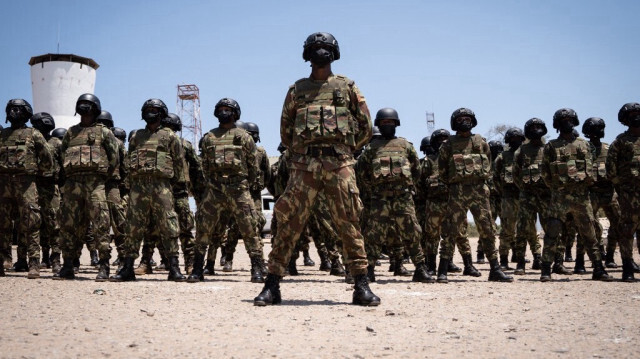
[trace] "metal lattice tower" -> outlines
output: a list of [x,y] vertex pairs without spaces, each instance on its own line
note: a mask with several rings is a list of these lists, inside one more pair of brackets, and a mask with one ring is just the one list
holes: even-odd
[[435,126],[435,120],[434,113],[432,112],[427,111],[426,114],[426,120],[429,133],[430,132],[432,132],[434,130]]
[[183,124],[182,137],[184,137],[191,141],[195,148],[198,149],[198,143],[202,135],[202,126],[200,116],[200,103],[199,88],[194,84],[189,84],[187,85],[177,85],[177,104],[178,114]]

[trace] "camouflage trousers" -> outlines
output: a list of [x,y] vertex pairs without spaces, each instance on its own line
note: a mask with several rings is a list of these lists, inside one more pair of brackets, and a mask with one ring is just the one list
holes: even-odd
[[124,249],[125,258],[138,258],[142,241],[147,238],[155,238],[162,244],[166,257],[178,257],[178,239],[180,231],[178,216],[175,211],[172,187],[169,179],[149,177],[131,178],[131,185],[127,216],[127,234]]
[[249,193],[248,185],[246,179],[239,182],[230,184],[209,182],[203,199],[199,206],[196,216],[197,227],[194,249],[196,253],[205,255],[209,244],[213,243],[213,239],[217,236],[221,237],[222,233],[230,217],[222,217],[227,212],[234,218],[248,253],[250,257],[263,257],[261,239],[256,231],[256,224],[254,218],[256,218],[254,203]]
[[536,220],[539,217],[543,230],[546,228],[546,221],[549,214],[550,196],[549,191],[521,191],[519,197],[519,208],[515,242],[513,251],[517,258],[524,258],[528,242],[532,254],[539,256],[541,249],[536,227]]
[[326,201],[332,222],[335,226],[338,236],[342,238],[345,261],[350,273],[355,276],[365,274],[367,270],[367,258],[364,246],[364,240],[360,231],[359,218],[362,208],[362,203],[360,199],[353,166],[347,166],[332,170],[326,170],[321,166],[314,171],[308,171],[292,168],[290,172],[290,178],[284,193],[275,204],[274,211],[279,226],[272,250],[269,255],[269,272],[280,276],[284,275],[288,262],[298,240],[305,228],[319,193],[323,192],[326,197]]
[[102,176],[90,175],[68,177],[62,189],[62,199],[59,217],[60,221],[60,248],[64,258],[68,259],[75,258],[82,247],[86,235],[91,230],[101,260],[109,260],[111,255],[109,232],[110,218],[108,205],[105,190],[105,180]]
[[42,223],[40,229],[40,243],[43,251],[46,252],[50,249],[52,253],[61,253],[59,247],[60,227],[58,221],[58,215],[60,208],[60,204],[61,200],[60,191],[57,184],[50,178],[45,179],[40,179],[36,180],[38,189],[38,200],[41,210]]
[[127,222],[125,205],[123,200],[120,195],[120,191],[117,185],[108,184],[106,185],[107,195],[107,201],[109,209],[110,219],[110,226],[113,233],[113,238],[117,251],[119,257],[124,257],[124,248],[126,240]]
[[[450,219],[448,211],[448,199],[441,200],[432,198],[427,200],[425,211],[425,220],[423,228],[425,235],[425,240],[423,247],[425,254],[433,256],[437,255],[441,236],[444,243],[450,234]],[[455,238],[455,243],[461,255],[471,254],[471,250],[467,234],[467,224],[465,220],[464,227],[464,235]],[[448,258],[453,258],[455,248],[452,244],[449,248]]]
[[451,219],[449,230],[450,235],[441,241],[440,258],[448,260],[452,259],[453,247],[454,243],[462,238],[466,237],[467,215],[467,211],[471,210],[479,235],[479,239],[486,257],[490,260],[497,260],[497,255],[495,245],[495,225],[492,220],[489,199],[489,189],[487,185],[483,183],[475,184],[453,184],[449,186],[448,213]]
[[[626,259],[633,257],[633,237],[636,231],[640,229],[640,190],[637,186],[629,185],[617,187],[616,191],[618,194],[618,201],[621,212],[619,231],[619,237],[618,241],[620,246],[621,257]],[[640,239],[639,241],[638,247],[640,252]]]
[[499,237],[500,240],[499,251],[500,256],[509,255],[509,250],[513,250],[515,246],[516,229],[518,220],[519,206],[519,192],[512,193],[506,192],[502,196],[501,208],[500,211],[501,215],[500,217],[501,229]]
[[[309,236],[313,238],[313,241],[319,254],[325,255],[332,261],[338,259],[342,255],[344,261],[344,256],[342,242],[335,230],[331,220],[331,216],[326,201],[323,199],[317,201],[317,206],[310,218],[307,225]],[[323,198],[324,194],[319,194],[318,198]]]
[[[370,212],[370,218],[375,219],[367,223],[363,228],[363,235],[365,239],[365,246],[369,265],[373,266],[381,254],[375,249],[380,248],[380,245],[370,245],[375,243],[380,244],[387,242],[390,248],[404,247],[411,257],[413,264],[423,263],[425,259],[423,251],[420,244],[420,240],[422,236],[422,230],[418,222],[411,193],[405,192],[395,195],[380,197],[376,196],[372,197],[369,204]],[[395,261],[402,261],[403,255],[403,251],[393,251]]]
[[40,232],[41,220],[40,207],[38,203],[38,192],[34,176],[22,176],[0,175],[0,248],[11,247],[14,225],[18,232],[18,238],[24,240],[27,245],[27,254],[29,258],[40,259]]
[[[253,212],[255,216],[253,219],[256,226],[255,230],[258,235],[259,239],[258,245],[260,253],[263,253],[263,249],[264,245],[261,236],[262,230],[266,223],[266,219],[263,214],[261,209],[262,207],[261,199],[253,198],[255,211]],[[235,221],[231,220],[230,223],[230,229],[226,241],[223,246],[223,250],[225,254],[233,254],[235,250],[241,236],[239,230]]]
[[[614,252],[618,243],[620,238],[621,210],[617,194],[612,190],[610,193],[605,193],[590,191],[590,197],[595,219],[598,218],[597,214],[600,209],[603,210],[610,223],[608,231],[606,247],[606,253]],[[596,236],[600,245],[604,243],[602,235],[603,233],[603,228],[599,221],[596,220],[596,226],[595,228]]]
[[595,221],[591,204],[588,195],[588,190],[585,188],[576,188],[571,191],[552,191],[549,212],[549,216],[546,224],[542,257],[543,262],[551,263],[555,260],[556,254],[561,253],[558,249],[561,244],[563,227],[569,220],[569,218],[573,218],[577,231],[583,239],[585,244],[585,248],[589,256],[593,260],[600,261],[601,257],[594,229]]
[[188,195],[174,198],[175,202],[174,208],[178,216],[180,231],[179,239],[181,247],[185,260],[194,256],[195,237],[194,239],[193,229],[195,228],[195,219],[190,207]]

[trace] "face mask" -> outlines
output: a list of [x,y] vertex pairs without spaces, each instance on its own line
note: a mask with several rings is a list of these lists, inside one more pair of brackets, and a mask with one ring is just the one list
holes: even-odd
[[217,118],[218,117],[220,123],[223,124],[227,124],[233,122],[234,122],[234,113],[231,111],[223,110],[219,111]]
[[457,124],[457,131],[463,132],[467,132],[471,130],[473,127],[472,120],[470,119],[464,119],[466,120],[461,120],[456,122]]
[[311,53],[310,60],[313,63],[319,66],[325,66],[332,62],[334,59],[333,52],[329,50],[322,48],[318,48]]
[[517,140],[513,140],[509,143],[510,147],[511,150],[514,151],[518,149],[521,145],[522,144],[522,140],[518,139]]
[[12,107],[9,111],[6,121],[11,123],[12,125],[16,125],[20,126],[24,124],[28,120],[27,116],[29,115],[27,113],[23,108],[19,107]]
[[76,112],[80,115],[82,116],[90,114],[92,111],[92,105],[87,103],[81,103],[76,105]]
[[640,115],[636,115],[635,117],[630,118],[628,122],[630,127],[640,127]]
[[258,134],[254,134],[252,133],[251,135],[254,141],[254,143],[258,143],[260,140],[260,138]]
[[143,114],[143,120],[144,120],[148,123],[155,123],[160,120],[160,116],[161,117],[159,112],[149,112],[145,111]]
[[540,128],[535,128],[531,130],[528,137],[532,140],[539,140],[544,134],[544,129]]
[[395,132],[396,126],[394,125],[380,125],[379,128],[381,133],[383,137],[387,139],[391,139],[395,136]]
[[595,128],[590,135],[590,137],[599,139],[604,137],[604,128]]
[[572,122],[569,120],[564,120],[560,122],[559,127],[560,133],[566,134],[572,132],[574,127]]

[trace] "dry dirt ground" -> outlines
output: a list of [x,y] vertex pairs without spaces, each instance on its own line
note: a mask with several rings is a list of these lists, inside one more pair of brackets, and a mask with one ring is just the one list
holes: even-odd
[[[420,284],[387,273],[388,262],[377,268],[378,281],[371,288],[383,301],[378,308],[351,306],[352,287],[339,278],[317,270],[318,266],[304,268],[299,260],[300,276],[285,278],[282,283],[283,304],[270,307],[254,307],[252,301],[263,285],[249,283],[249,260],[240,243],[232,273],[218,273],[197,284],[166,282],[166,272],[143,276],[133,283],[95,283],[96,270],[88,266],[88,253],[83,254],[81,272],[75,281],[53,281],[50,270],[44,270],[40,280],[28,280],[25,273],[8,272],[0,281],[0,358],[253,358],[257,357],[346,358],[397,357],[481,358],[636,358],[640,357],[640,284],[591,282],[590,275],[561,277],[554,274],[555,282],[539,283],[539,272],[530,270],[510,285],[487,282],[488,264],[478,265],[483,277],[474,278],[451,274],[449,284]],[[621,270],[609,270],[617,278],[621,278]],[[457,255],[456,262],[461,266],[461,258]]]

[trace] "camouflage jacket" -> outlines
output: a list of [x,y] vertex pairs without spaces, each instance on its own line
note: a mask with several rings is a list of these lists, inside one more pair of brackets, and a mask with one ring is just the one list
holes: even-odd
[[489,147],[485,140],[480,135],[474,134],[468,137],[464,137],[456,134],[450,136],[448,140],[443,143],[440,149],[438,157],[438,168],[442,181],[449,185],[459,183],[485,183],[491,176],[491,155]]
[[500,153],[495,160],[493,164],[493,182],[501,195],[505,195],[517,196],[519,190],[515,183],[513,172],[515,155],[515,151],[509,150]]
[[412,144],[402,137],[390,139],[374,139],[359,158],[357,164],[358,175],[361,179],[362,186],[371,188],[372,197],[385,191],[396,192],[410,192],[415,193],[415,185],[418,183],[420,175],[420,165],[418,156]]
[[583,190],[592,184],[594,179],[593,172],[593,154],[590,146],[586,140],[574,137],[572,140],[567,140],[561,137],[552,140],[544,147],[542,165],[542,175],[544,182],[553,190],[574,192],[572,191]]
[[32,176],[39,175],[52,174],[55,169],[54,159],[46,140],[40,132],[25,126],[15,129],[10,127],[0,130],[0,174],[19,175],[28,175]]
[[606,162],[610,145],[602,142],[597,145],[590,141],[589,142],[594,158],[593,163],[594,183],[590,189],[593,192],[613,192],[613,184],[607,174]]
[[222,127],[218,127],[205,134],[201,140],[202,164],[204,175],[210,181],[215,182],[220,179],[225,178],[234,178],[238,180],[247,180],[249,184],[254,183],[258,172],[255,159],[256,148],[255,144],[249,133],[240,128],[235,128],[226,129]]
[[199,201],[201,195],[204,191],[206,184],[206,180],[203,172],[201,159],[197,154],[191,142],[181,137],[181,143],[183,147],[186,167],[185,176],[187,180],[188,191]]
[[89,126],[74,125],[67,131],[62,140],[61,149],[63,167],[62,168],[66,177],[88,174],[104,176],[108,179],[119,179],[118,171],[119,161],[117,140],[111,131],[106,127],[99,123],[95,123]]
[[606,163],[607,176],[615,186],[627,187],[637,191],[640,185],[640,137],[636,137],[628,130],[616,137],[608,151]]
[[271,180],[271,168],[266,150],[262,147],[256,147],[256,166],[257,170],[256,179],[251,189],[251,192],[253,199],[260,198],[262,191]]
[[289,179],[289,168],[287,163],[288,151],[289,150],[285,150],[280,156],[278,160],[272,165],[270,170],[271,174],[270,179],[268,183],[267,188],[272,195],[273,195],[274,199],[278,199],[284,192],[286,186]]
[[433,200],[444,201],[448,199],[448,188],[444,182],[440,178],[440,173],[438,169],[438,156],[436,153],[431,155],[427,155],[422,161],[420,178],[418,182],[418,192],[424,192],[425,200]]
[[542,166],[544,145],[543,143],[537,144],[530,142],[526,142],[517,149],[514,155],[514,161],[513,174],[515,183],[521,191],[531,192],[548,191],[548,187],[542,178]]

